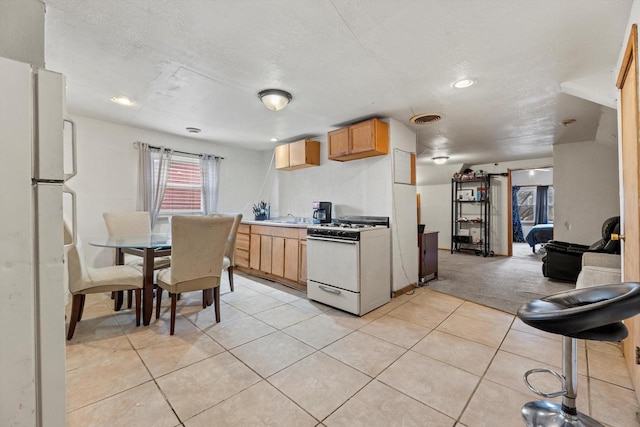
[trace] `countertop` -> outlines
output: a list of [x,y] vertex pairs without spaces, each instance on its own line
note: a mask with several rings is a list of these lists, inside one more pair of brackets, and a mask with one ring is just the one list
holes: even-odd
[[274,226],[278,227],[301,228],[306,228],[309,226],[315,224],[300,222],[286,222],[283,220],[274,220],[262,220],[258,221],[252,220],[242,220],[241,224],[254,225]]

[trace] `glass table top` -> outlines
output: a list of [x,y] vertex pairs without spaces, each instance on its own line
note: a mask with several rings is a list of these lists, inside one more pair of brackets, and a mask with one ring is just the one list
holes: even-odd
[[151,234],[130,235],[124,236],[116,236],[99,239],[94,239],[88,243],[93,246],[115,248],[171,248],[171,239],[169,235],[165,233],[153,233]]

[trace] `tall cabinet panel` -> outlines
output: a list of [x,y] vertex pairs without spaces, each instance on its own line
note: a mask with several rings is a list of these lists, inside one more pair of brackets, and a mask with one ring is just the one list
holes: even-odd
[[484,175],[478,177],[466,179],[452,178],[451,253],[458,252],[469,252],[477,255],[494,256],[490,243],[491,227],[490,202],[490,175]]

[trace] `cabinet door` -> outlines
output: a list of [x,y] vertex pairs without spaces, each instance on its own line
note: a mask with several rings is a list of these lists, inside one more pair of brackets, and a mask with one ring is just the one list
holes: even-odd
[[273,236],[272,239],[271,267],[271,273],[276,276],[284,277],[285,263],[286,256],[285,253],[285,238],[281,237],[277,237]]
[[257,270],[261,269],[260,268],[261,254],[261,235],[257,234],[250,234],[250,247],[249,264],[250,268]]
[[306,164],[306,140],[301,140],[296,142],[288,144],[289,148],[289,163],[291,167],[300,166]]
[[369,120],[364,122],[358,123],[349,127],[350,141],[350,154],[365,152],[375,150],[376,146],[375,147],[374,120]]
[[306,285],[307,279],[307,241],[302,239],[299,243],[299,260],[298,281]]
[[262,235],[260,238],[260,271],[267,273],[271,273],[272,267],[272,236],[268,236]]
[[284,169],[290,167],[290,144],[283,144],[275,147],[275,169]]
[[293,239],[289,238],[285,239],[284,246],[284,277],[293,281],[298,281],[299,257],[299,242],[297,238]]
[[329,150],[328,157],[331,158],[343,156],[349,154],[349,128],[345,127],[328,133],[328,144]]

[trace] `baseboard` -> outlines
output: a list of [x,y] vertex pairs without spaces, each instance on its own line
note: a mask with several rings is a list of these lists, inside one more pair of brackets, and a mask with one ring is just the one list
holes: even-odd
[[417,287],[417,283],[412,283],[396,291],[392,291],[392,297],[394,298],[404,294],[413,290]]

